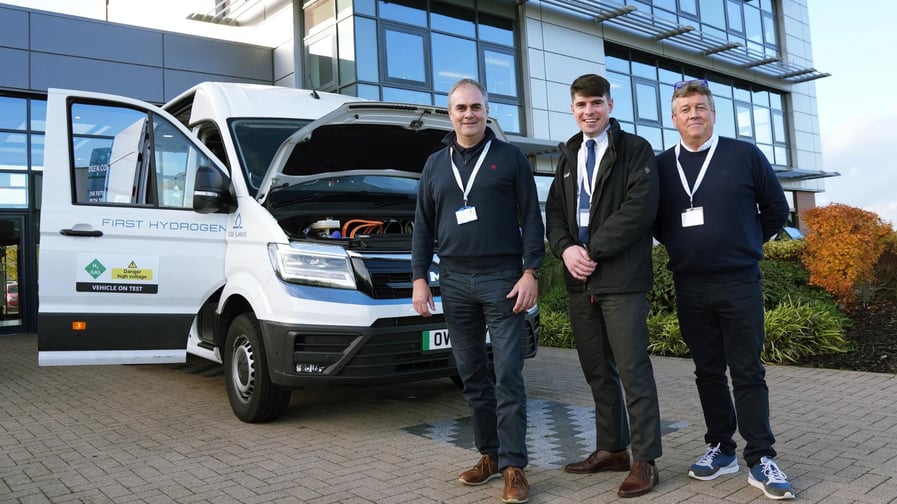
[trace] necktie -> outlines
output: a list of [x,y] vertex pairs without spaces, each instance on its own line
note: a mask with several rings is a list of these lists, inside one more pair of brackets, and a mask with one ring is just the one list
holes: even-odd
[[[586,143],[587,152],[586,159],[586,168],[587,176],[583,181],[580,188],[579,209],[579,215],[588,214],[590,209],[590,197],[586,186],[592,182],[595,165],[595,147],[596,143],[594,139],[589,139]],[[580,226],[579,229],[580,240],[583,244],[587,244],[589,235],[587,226]]]

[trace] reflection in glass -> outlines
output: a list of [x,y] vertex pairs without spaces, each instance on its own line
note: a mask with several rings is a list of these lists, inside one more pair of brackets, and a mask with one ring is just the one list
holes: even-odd
[[378,82],[379,78],[377,40],[376,21],[360,17],[355,17],[355,32],[356,44],[355,49],[358,79],[366,81]]
[[390,87],[383,87],[383,101],[405,102],[427,105],[432,105],[432,99],[430,93]]
[[716,121],[714,131],[719,135],[733,138],[736,137],[736,125],[734,113],[734,102],[730,99],[714,97],[716,109]]
[[27,170],[27,154],[26,145],[27,135],[23,133],[14,133],[0,132],[0,169],[11,170]]
[[341,85],[355,81],[355,61],[353,20],[350,18],[340,22],[337,27],[338,37],[339,78]]
[[488,50],[484,50],[484,56],[486,79],[486,88],[490,94],[498,94],[506,96],[517,97],[516,72],[514,55],[510,53],[504,53]]
[[31,112],[30,120],[31,122],[30,127],[32,131],[45,131],[46,127],[46,108],[47,104],[46,100],[34,99],[30,99]]
[[31,134],[31,170],[42,170],[44,166],[45,138],[43,134]]
[[520,125],[520,116],[519,109],[516,105],[512,105],[501,103],[489,102],[489,115],[498,121],[499,125],[505,133],[517,134],[521,132]]
[[754,106],[754,116],[755,140],[759,143],[772,143],[772,128],[770,120],[769,110],[762,107]]
[[305,36],[313,35],[324,31],[327,27],[331,26],[335,18],[333,0],[322,0],[311,5],[303,10],[304,16]]
[[747,137],[754,138],[751,118],[751,110],[750,105],[738,103],[736,106],[736,119],[738,131],[738,136],[743,137]]
[[437,30],[456,35],[473,38],[476,36],[475,25],[475,16],[472,10],[453,5],[446,4],[439,2],[432,2],[430,20],[432,30]]
[[621,121],[634,121],[634,115],[630,76],[612,72],[608,72],[606,77],[611,85],[611,97],[614,101],[614,108],[612,116]]
[[649,142],[655,151],[659,151],[663,150],[664,143],[661,129],[653,126],[637,125],[636,130],[636,134],[642,137]]
[[[637,110],[639,121],[648,121],[659,122],[658,101],[658,93],[656,85],[640,82],[636,82]],[[661,143],[656,144],[661,146]]]
[[424,40],[422,35],[394,30],[386,30],[387,78],[415,81],[422,84],[426,82],[424,51]]
[[330,34],[308,44],[309,79],[312,86],[317,89],[330,86],[335,84],[334,65],[334,36]]
[[[427,22],[426,15],[426,2],[421,2],[418,0],[379,0],[379,9],[380,17],[384,19],[388,19],[417,26],[425,27]],[[425,9],[420,9],[422,3]]]
[[440,34],[434,32],[431,37],[433,64],[433,87],[435,91],[448,92],[453,85],[461,78],[472,78],[478,80],[476,43],[474,41]]
[[0,208],[28,208],[27,187],[28,176],[24,173],[6,173],[0,172]]
[[514,47],[514,22],[513,20],[490,15],[482,12],[479,13],[479,39],[510,47]]
[[27,102],[25,99],[6,96],[0,96],[0,129],[26,130],[26,110]]

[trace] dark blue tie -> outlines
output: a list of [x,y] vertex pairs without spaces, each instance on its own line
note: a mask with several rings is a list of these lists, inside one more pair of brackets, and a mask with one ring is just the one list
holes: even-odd
[[[579,210],[579,214],[588,213],[590,208],[590,197],[587,188],[587,184],[591,184],[594,172],[595,164],[595,147],[596,143],[594,139],[589,139],[586,143],[587,152],[586,163],[586,168],[587,176],[581,185],[580,189]],[[580,241],[584,244],[588,243],[589,232],[587,226],[579,226]],[[580,217],[577,214],[577,219]]]

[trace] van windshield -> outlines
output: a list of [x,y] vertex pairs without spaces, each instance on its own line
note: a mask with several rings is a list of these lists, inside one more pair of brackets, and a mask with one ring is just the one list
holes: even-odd
[[230,122],[230,127],[239,159],[250,193],[255,196],[277,149],[289,136],[308,124],[312,120],[290,119],[235,119]]

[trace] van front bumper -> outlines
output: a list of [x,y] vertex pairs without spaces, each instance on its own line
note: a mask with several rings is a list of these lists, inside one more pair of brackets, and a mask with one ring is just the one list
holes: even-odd
[[[269,321],[259,321],[269,362],[272,383],[285,388],[300,388],[308,386],[329,384],[370,385],[416,381],[458,375],[451,349],[426,350],[423,342],[425,331],[445,329],[444,315],[435,315],[431,317],[407,317],[377,320],[371,327],[316,326],[274,323]],[[537,307],[528,312],[525,318],[525,329],[522,335],[525,358],[535,357],[538,348],[539,312]]]

